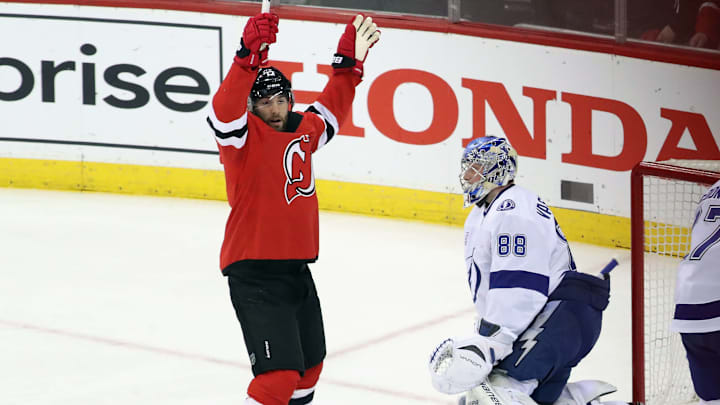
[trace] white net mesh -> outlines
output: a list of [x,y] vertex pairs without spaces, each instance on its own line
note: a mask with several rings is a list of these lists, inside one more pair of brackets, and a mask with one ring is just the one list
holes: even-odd
[[[645,236],[644,275],[644,303],[645,401],[646,405],[679,404],[697,402],[689,372],[686,354],[678,333],[669,332],[670,322],[674,314],[674,294],[676,278],[676,270],[680,261],[690,250],[690,229],[699,200],[709,186],[684,180],[673,180],[645,175],[643,180]],[[671,162],[680,166],[720,172],[720,162],[716,161]]]

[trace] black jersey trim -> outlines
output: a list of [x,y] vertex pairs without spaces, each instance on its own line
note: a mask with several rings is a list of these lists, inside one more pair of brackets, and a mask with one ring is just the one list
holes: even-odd
[[287,121],[286,128],[284,132],[290,132],[292,133],[296,131],[300,124],[303,118],[302,114],[292,111],[290,111],[288,115]]
[[317,259],[317,257],[310,259],[246,259],[234,262],[222,269],[223,276],[235,276],[257,272],[265,272],[288,273],[303,271],[308,263],[314,263]]
[[311,403],[313,399],[314,395],[314,390],[307,395],[299,398],[293,398],[289,401],[288,405],[305,405]]
[[215,136],[221,139],[227,139],[233,137],[241,138],[246,135],[248,129],[247,125],[243,126],[242,128],[225,133],[215,128],[213,124],[211,119],[207,116],[206,120],[211,128],[214,130]]
[[326,127],[327,139],[326,143],[330,143],[329,142],[333,137],[335,133],[335,129],[331,124],[315,107],[311,105],[305,110],[308,112],[314,113],[323,119],[325,123]]

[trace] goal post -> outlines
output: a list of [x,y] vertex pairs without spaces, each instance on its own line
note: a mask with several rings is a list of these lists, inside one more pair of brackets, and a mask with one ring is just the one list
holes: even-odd
[[646,405],[674,405],[696,401],[685,353],[679,334],[670,332],[669,328],[674,312],[674,291],[677,265],[689,251],[691,226],[698,202],[708,187],[720,179],[720,161],[674,161],[661,163],[651,162],[640,162],[631,172],[631,246],[633,403]]

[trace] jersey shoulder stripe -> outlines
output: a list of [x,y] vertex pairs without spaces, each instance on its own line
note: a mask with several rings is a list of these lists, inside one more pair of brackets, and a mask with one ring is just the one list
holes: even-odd
[[214,108],[211,108],[207,119],[208,121],[215,130],[223,133],[227,133],[241,129],[247,126],[248,112],[243,113],[240,117],[229,122],[224,122],[219,119],[216,114]]
[[214,110],[211,109],[209,116],[207,117],[207,121],[214,133],[217,142],[222,146],[233,146],[238,149],[242,148],[245,144],[247,132],[247,112],[237,119],[227,123],[220,121],[215,114]]
[[310,112],[319,116],[325,122],[325,129],[318,142],[318,149],[330,141],[339,130],[339,124],[336,117],[329,109],[319,102],[316,101],[306,109],[306,112]]
[[209,117],[207,121],[210,126],[213,130],[215,134],[216,141],[222,146],[233,146],[238,149],[242,148],[244,145],[246,140],[247,126],[237,130],[226,133],[221,132],[214,127],[212,122]]

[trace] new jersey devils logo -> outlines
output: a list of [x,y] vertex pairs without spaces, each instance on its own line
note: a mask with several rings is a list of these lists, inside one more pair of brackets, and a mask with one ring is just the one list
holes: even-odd
[[287,181],[285,185],[285,194],[287,203],[290,204],[296,197],[301,196],[307,197],[312,196],[315,192],[314,176],[312,171],[310,155],[311,151],[311,145],[308,135],[303,135],[298,138],[291,141],[286,148],[283,163]]

